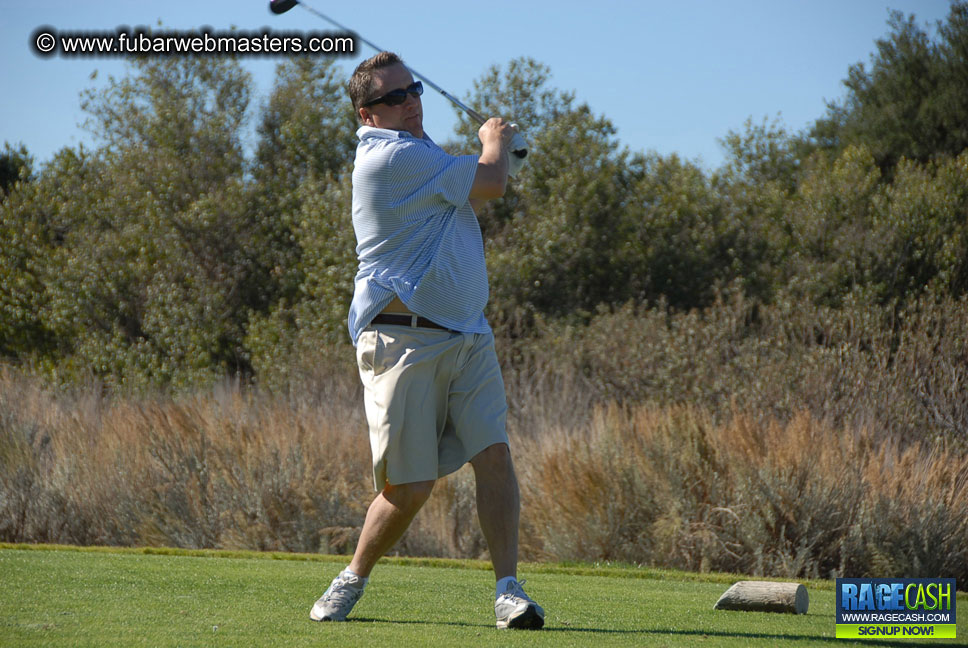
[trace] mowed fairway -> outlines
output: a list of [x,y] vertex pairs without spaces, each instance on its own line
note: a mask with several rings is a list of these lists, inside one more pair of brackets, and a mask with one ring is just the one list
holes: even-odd
[[[524,566],[521,576],[529,579],[528,590],[548,611],[546,629],[539,632],[507,632],[494,629],[492,574],[484,569],[434,566],[440,561],[389,561],[378,566],[365,595],[346,624],[317,624],[308,619],[309,608],[344,563],[321,560],[271,560],[268,556],[204,557],[97,551],[4,549],[0,550],[0,645],[9,646],[391,646],[650,646],[826,646],[851,643],[833,639],[834,591],[809,587],[810,613],[802,616],[715,611],[711,608],[728,584],[699,581],[687,574],[679,580],[665,573],[662,579],[632,577],[635,571],[607,570],[609,575],[587,575],[576,569]],[[859,645],[913,645],[909,642],[863,641]],[[956,644],[968,637],[963,611]]]

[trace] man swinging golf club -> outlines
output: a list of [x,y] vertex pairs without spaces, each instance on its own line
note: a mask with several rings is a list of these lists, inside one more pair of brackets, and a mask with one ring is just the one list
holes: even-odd
[[545,611],[525,593],[516,578],[520,498],[505,429],[506,397],[491,330],[483,314],[489,291],[481,232],[474,210],[486,201],[504,196],[508,177],[524,160],[508,152],[516,130],[501,118],[486,119],[478,133],[482,146],[481,155],[450,156],[423,133],[422,86],[394,53],[382,52],[358,65],[349,83],[349,93],[361,125],[353,175],[352,215],[360,264],[347,324],[356,348],[372,449],[374,486],[378,494],[369,507],[354,557],[311,609],[313,621],[343,621],[361,596],[375,563],[398,541],[429,496],[436,480],[471,462],[475,475],[478,513],[497,579],[495,609],[497,628],[542,628]]

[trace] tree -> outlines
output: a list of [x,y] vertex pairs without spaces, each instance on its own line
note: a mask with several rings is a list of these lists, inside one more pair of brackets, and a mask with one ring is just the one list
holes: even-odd
[[890,179],[894,168],[902,158],[926,162],[942,156],[958,156],[968,145],[968,4],[965,0],[952,2],[947,22],[939,24],[938,38],[933,39],[916,23],[913,15],[906,18],[899,12],[892,12],[889,22],[891,32],[887,38],[876,40],[877,52],[872,56],[869,70],[861,63],[851,66],[846,80],[847,96],[842,102],[829,104],[827,115],[816,122],[809,135],[818,147],[839,152],[851,145],[862,146],[870,151],[886,179]]
[[[476,82],[469,102],[486,115],[499,115],[517,122],[529,144],[529,164],[517,179],[511,181],[505,199],[489,204],[478,216],[486,242],[492,290],[491,311],[500,320],[526,313],[544,313],[558,316],[575,313],[590,314],[599,302],[611,300],[622,284],[614,279],[613,257],[627,194],[633,183],[634,170],[627,165],[628,152],[619,148],[614,127],[608,119],[594,115],[587,105],[575,105],[574,95],[550,87],[551,69],[533,59],[523,58],[511,61],[505,70],[494,65]],[[480,151],[476,123],[459,112],[460,151]]]
[[952,3],[947,23],[943,23],[939,26],[940,42],[939,54],[941,62],[940,71],[940,91],[935,103],[942,131],[945,135],[944,151],[953,156],[961,154],[968,145],[968,2],[960,0]]
[[324,192],[327,182],[339,182],[343,174],[348,174],[357,141],[354,135],[357,124],[344,84],[339,78],[342,72],[331,58],[298,57],[277,66],[277,78],[270,96],[264,107],[257,131],[259,141],[251,167],[253,204],[262,242],[256,258],[268,282],[264,288],[258,310],[270,310],[282,299],[291,305],[307,296],[299,288],[306,279],[302,264],[303,247],[299,244],[303,207],[309,196],[304,185]]
[[13,148],[9,142],[5,142],[3,151],[0,155],[0,203],[12,191],[16,183],[29,181],[32,175],[33,161],[26,148],[22,143],[18,148]]
[[875,203],[876,216],[875,225],[880,243],[877,251],[878,265],[876,286],[882,299],[896,298],[905,299],[916,297],[926,290],[937,296],[951,295],[957,297],[968,294],[968,150],[958,157],[921,165],[905,160],[896,169],[894,182],[885,191],[884,200]]
[[40,201],[35,219],[42,223],[48,255],[39,261],[39,278],[44,290],[43,322],[57,338],[56,370],[69,376],[96,375],[110,383],[137,386],[149,384],[183,386],[250,369],[242,342],[250,288],[256,270],[249,258],[258,244],[251,210],[246,208],[242,138],[251,82],[235,61],[223,58],[134,58],[131,76],[111,80],[105,92],[88,92],[82,105],[90,117],[88,123],[101,145],[93,156],[80,156],[67,151],[37,180],[48,197]]
[[345,310],[354,272],[352,230],[349,224],[349,160],[355,147],[353,114],[332,60],[297,58],[278,67],[279,79],[263,111],[254,159],[246,161],[242,144],[251,88],[249,76],[230,58],[134,58],[128,76],[111,80],[105,90],[86,92],[82,104],[99,147],[94,151],[65,149],[29,184],[20,183],[0,208],[0,279],[0,355],[30,360],[66,380],[96,376],[111,385],[190,387],[233,373],[251,379],[257,366],[269,373],[277,359],[294,350],[302,355],[322,341],[345,340]]
[[786,256],[783,283],[817,303],[839,306],[846,295],[857,287],[867,287],[876,281],[876,254],[883,242],[876,227],[874,205],[884,190],[880,184],[881,174],[870,151],[861,146],[851,146],[836,158],[820,152],[807,161],[796,193],[787,205],[788,237],[783,247]]
[[599,303],[620,300],[627,294],[626,274],[618,269],[616,252],[621,250],[622,224],[638,171],[629,161],[628,151],[619,149],[613,125],[606,118],[594,116],[586,104],[564,112],[532,140],[533,160],[517,185],[517,204],[513,222],[489,250],[489,267],[499,269],[492,282],[496,302],[508,302],[551,315],[590,315]]
[[83,151],[64,149],[57,154],[35,181],[11,185],[11,191],[0,204],[0,357],[41,361],[57,354],[59,343],[57,332],[58,325],[47,316],[49,297],[45,285],[57,247],[62,244],[75,219],[69,206],[71,198],[77,196],[83,200],[94,196],[91,186],[93,175],[89,156]]
[[726,181],[732,183],[736,182],[748,185],[760,185],[774,182],[780,190],[790,192],[795,189],[798,176],[798,170],[804,157],[800,140],[787,132],[778,117],[769,123],[765,119],[757,125],[750,118],[745,122],[743,132],[730,131],[720,142],[726,153],[726,161],[721,173]]
[[[521,57],[509,62],[506,69],[493,65],[476,81],[468,103],[485,116],[499,116],[514,122],[528,141],[531,160],[540,160],[544,153],[541,147],[544,133],[559,119],[573,109],[574,94],[553,88],[550,84],[552,74],[549,67],[531,58]],[[519,181],[511,181],[503,201],[490,201],[478,216],[485,238],[499,237],[502,231],[520,210]],[[480,145],[478,137],[479,124],[459,109],[454,108],[458,120],[457,131],[458,141],[452,145],[444,145],[457,153],[480,153]],[[521,178],[527,178],[531,171],[527,170]]]
[[[691,308],[712,302],[717,285],[729,282],[755,266],[763,244],[756,230],[750,231],[701,169],[674,156],[633,155],[618,144],[616,129],[607,118],[594,115],[586,104],[576,105],[573,95],[549,88],[550,69],[529,59],[514,60],[505,73],[494,67],[476,84],[472,104],[484,107],[488,114],[525,115],[537,126],[525,132],[531,149],[529,166],[510,185],[509,195],[479,215],[485,235],[492,290],[491,312],[498,322],[523,319],[526,325],[532,314],[587,320],[601,305],[614,306],[630,301],[664,301],[675,308]],[[463,147],[475,151],[477,126],[462,117]],[[787,155],[772,165],[789,179],[791,173],[782,165],[794,166]]]
[[356,270],[355,240],[351,217],[351,196],[350,173],[341,173],[339,181],[330,176],[318,178],[311,174],[300,183],[297,196],[299,211],[293,215],[292,237],[300,260],[289,272],[298,282],[291,294],[281,296],[266,313],[252,313],[245,343],[251,352],[253,365],[261,384],[277,388],[310,383],[333,372],[335,366],[345,366],[345,361],[352,358],[346,321]]
[[271,94],[263,110],[258,129],[259,140],[252,172],[260,183],[278,192],[294,191],[303,180],[313,173],[318,177],[341,171],[353,157],[357,141],[354,135],[357,123],[344,83],[340,78],[343,70],[330,58],[297,57],[279,65],[276,70],[276,80]]

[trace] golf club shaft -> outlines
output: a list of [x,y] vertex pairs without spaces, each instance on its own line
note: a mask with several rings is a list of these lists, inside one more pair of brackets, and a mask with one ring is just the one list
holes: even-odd
[[[480,124],[483,125],[486,120],[483,116],[454,97],[442,89],[432,81],[409,66],[405,67],[416,77],[438,92],[457,107],[461,109]],[[299,0],[295,0],[301,7],[333,25],[339,29],[353,34],[361,41],[378,52],[385,51],[372,42],[366,39],[357,32],[348,28],[309,5]]]

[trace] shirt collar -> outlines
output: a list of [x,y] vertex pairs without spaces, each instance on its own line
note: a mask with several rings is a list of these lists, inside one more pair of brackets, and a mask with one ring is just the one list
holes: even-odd
[[357,137],[362,141],[369,139],[385,139],[389,140],[404,139],[411,139],[419,141],[426,141],[432,143],[434,142],[425,131],[422,139],[415,138],[412,134],[407,131],[402,131],[373,127],[364,125],[358,128],[356,132]]

